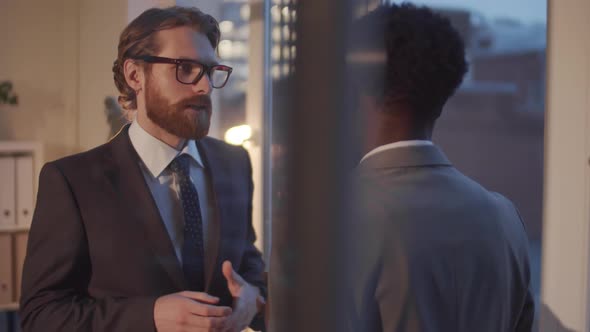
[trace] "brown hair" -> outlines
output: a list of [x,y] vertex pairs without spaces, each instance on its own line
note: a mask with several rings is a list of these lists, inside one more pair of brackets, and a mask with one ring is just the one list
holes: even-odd
[[112,70],[114,75],[114,82],[121,95],[118,97],[118,101],[124,110],[133,110],[137,108],[136,93],[127,83],[125,79],[123,65],[127,59],[145,55],[154,55],[158,53],[160,47],[156,41],[155,36],[156,32],[177,27],[186,26],[192,27],[206,35],[215,50],[220,40],[220,32],[218,23],[216,19],[196,8],[174,6],[166,8],[152,8],[145,11],[131,22],[122,32],[119,39],[117,60],[115,60]]

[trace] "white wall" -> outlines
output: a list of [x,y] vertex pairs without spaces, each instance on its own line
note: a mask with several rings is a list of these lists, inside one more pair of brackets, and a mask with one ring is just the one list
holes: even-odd
[[590,225],[590,169],[588,161],[590,141],[589,121],[590,109],[590,39],[587,34],[590,30],[590,2],[586,0],[549,1],[548,83],[547,92],[546,153],[542,288],[541,331],[562,331],[564,327],[578,331],[589,331],[588,316],[590,308],[588,284]]
[[77,82],[78,74],[76,68],[77,58],[78,2],[74,0],[47,1],[43,0],[20,1],[16,0],[2,0],[0,5],[0,79],[13,81],[15,91],[19,97],[19,105],[15,107],[6,105],[0,106],[0,140],[40,140],[44,142],[46,159],[53,159],[75,151],[77,130]]
[[127,22],[130,22],[138,16],[144,11],[149,8],[154,7],[162,7],[173,6],[176,2],[173,0],[127,0]]
[[80,149],[86,150],[106,142],[109,137],[109,127],[106,119],[104,101],[107,96],[118,96],[118,92],[114,84],[112,70],[113,63],[117,56],[117,48],[119,36],[121,32],[127,24],[127,1],[115,0],[80,0],[79,59],[79,115],[78,124]]
[[104,101],[107,96],[119,96],[113,81],[112,64],[116,58],[119,35],[128,22],[144,10],[152,6],[173,5],[173,0],[131,0],[127,1],[113,0],[32,0],[28,1],[2,0],[0,6],[0,79],[13,81],[15,91],[19,97],[19,106],[0,105],[0,140],[39,140],[43,142],[46,161],[89,149],[107,141],[110,129],[106,118]]

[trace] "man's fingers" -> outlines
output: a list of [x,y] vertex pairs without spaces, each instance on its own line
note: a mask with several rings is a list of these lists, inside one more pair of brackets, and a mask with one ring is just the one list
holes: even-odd
[[181,295],[188,298],[204,303],[211,304],[216,304],[219,302],[219,298],[217,297],[212,296],[206,293],[201,292],[185,291],[184,291],[179,294]]
[[231,315],[232,311],[233,311],[231,307],[223,306],[218,306],[207,304],[196,302],[192,302],[189,306],[189,311],[191,314],[206,317],[225,317]]

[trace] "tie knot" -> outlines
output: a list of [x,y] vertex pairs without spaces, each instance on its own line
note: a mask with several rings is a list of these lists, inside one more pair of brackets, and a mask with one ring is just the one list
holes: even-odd
[[186,154],[182,154],[178,156],[170,163],[170,169],[175,173],[179,174],[183,176],[189,176],[190,156]]

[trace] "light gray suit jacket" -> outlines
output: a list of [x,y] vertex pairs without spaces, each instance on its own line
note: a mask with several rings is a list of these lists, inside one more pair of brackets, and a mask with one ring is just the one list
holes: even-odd
[[529,289],[530,277],[527,237],[520,216],[511,202],[499,194],[490,192],[456,170],[436,146],[396,148],[373,155],[364,160],[357,169],[359,213],[353,223],[351,243],[355,244],[351,267],[352,312],[349,316],[352,331],[426,331],[473,332],[530,331],[534,313],[534,303]]

